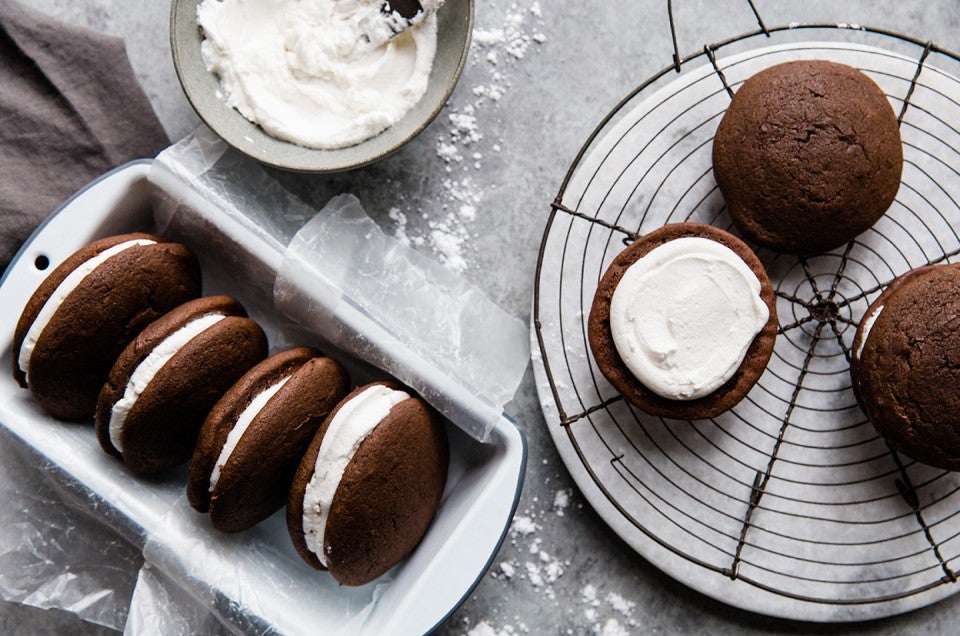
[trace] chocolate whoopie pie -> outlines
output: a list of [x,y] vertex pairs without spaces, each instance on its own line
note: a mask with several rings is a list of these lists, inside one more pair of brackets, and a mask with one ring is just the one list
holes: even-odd
[[889,101],[874,81],[853,67],[826,61],[808,60],[778,64],[751,77],[739,88],[719,125],[713,145],[713,171],[732,218],[743,234],[765,247],[784,252],[806,254],[827,251],[844,244],[872,226],[892,204],[899,189],[903,163],[903,153],[897,118]]
[[960,264],[923,267],[909,272],[896,279],[867,310],[858,327],[851,358],[851,379],[861,406],[877,430],[893,448],[923,463],[948,470],[960,470],[960,364]]
[[235,299],[225,296],[213,296],[188,302],[149,325],[121,353],[101,390],[96,411],[96,433],[101,446],[106,452],[121,457],[130,470],[138,474],[155,474],[187,461],[191,455],[204,419],[212,407],[234,383],[267,355],[267,340],[259,325],[247,317],[244,309]]
[[13,375],[20,386],[28,388],[41,407],[56,418],[71,420],[93,416],[98,394],[116,357],[142,329],[168,311],[200,294],[201,276],[197,258],[186,246],[147,234],[134,233],[100,239],[76,251],[51,272],[27,302],[15,330],[12,352]]
[[220,531],[237,532],[250,528],[281,508],[286,502],[294,474],[307,448],[324,419],[349,391],[349,376],[341,364],[311,348],[299,347],[271,356],[246,373],[215,405],[204,423],[191,461],[187,492],[191,506],[201,512],[209,512],[212,525]]
[[630,403],[649,414],[686,420],[712,418],[735,406],[760,378],[772,353],[778,326],[773,288],[762,265],[750,248],[731,234],[711,226],[694,223],[669,224],[638,239],[614,259],[599,283],[588,321],[588,340],[599,370]]
[[343,585],[362,585],[374,580],[411,553],[421,540],[438,508],[445,485],[449,458],[447,436],[439,414],[422,399],[398,383],[385,380],[357,388],[344,399],[325,420],[300,463],[292,485],[287,506],[287,525],[295,548],[307,563],[318,569],[328,569],[334,578]]

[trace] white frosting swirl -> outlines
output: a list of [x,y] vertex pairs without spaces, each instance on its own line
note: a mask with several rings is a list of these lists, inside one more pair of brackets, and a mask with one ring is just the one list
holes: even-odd
[[263,409],[274,395],[278,393],[292,376],[288,375],[256,395],[241,413],[229,433],[214,465],[209,482],[208,492],[213,493],[218,482],[223,468],[227,463],[242,437],[256,417]]
[[326,567],[328,554],[324,547],[326,526],[330,508],[344,472],[360,445],[390,412],[394,405],[410,397],[406,392],[377,384],[366,389],[341,406],[329,425],[322,440],[315,464],[315,470],[305,489],[302,522],[307,547],[316,555],[321,563]]
[[861,328],[861,332],[862,334],[855,353],[855,358],[860,359],[867,342],[867,339],[874,325],[884,308],[884,306],[882,305],[864,319]]
[[211,313],[192,320],[160,342],[137,366],[131,375],[125,388],[123,396],[112,406],[109,423],[109,435],[111,443],[118,452],[123,453],[121,438],[122,430],[128,415],[140,396],[157,374],[169,360],[194,338],[226,317],[220,313]]
[[628,268],[614,292],[611,304],[610,325],[615,346],[628,369],[645,386],[658,395],[672,400],[692,400],[709,395],[731,378],[743,362],[748,348],[769,319],[769,309],[760,296],[761,284],[757,276],[734,251],[715,241],[698,237],[686,237],[673,240],[655,248]]
[[383,0],[206,0],[198,6],[197,18],[205,37],[200,50],[207,68],[219,77],[227,104],[275,137],[308,147],[332,149],[350,146],[374,136],[400,120],[425,94],[436,50],[437,19],[432,12],[417,17],[413,26],[394,38],[369,33],[370,25],[379,25],[392,36],[382,15]]
[[18,367],[26,376],[29,385],[29,370],[30,360],[36,344],[43,331],[65,299],[97,268],[115,255],[128,249],[137,246],[154,244],[155,240],[147,239],[135,239],[119,243],[110,247],[84,262],[70,272],[47,299],[28,329],[20,348],[18,355]]

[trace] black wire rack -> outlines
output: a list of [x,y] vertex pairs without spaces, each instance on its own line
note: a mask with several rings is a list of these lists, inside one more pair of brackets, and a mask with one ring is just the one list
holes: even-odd
[[[867,307],[893,278],[916,266],[955,261],[960,249],[960,57],[930,42],[882,29],[850,24],[796,24],[768,27],[749,0],[759,28],[681,56],[670,6],[673,62],[627,95],[595,128],[571,165],[550,211],[540,250],[535,279],[533,332],[541,355],[535,367],[547,424],[570,471],[600,514],[625,540],[656,565],[703,592],[746,609],[808,620],[856,620],[889,615],[922,606],[960,591],[960,476],[920,464],[890,449],[859,409],[850,385],[848,368],[856,325]],[[710,157],[714,132],[737,86],[753,73],[779,62],[801,58],[831,59],[855,66],[877,81],[899,113],[905,160],[901,191],[888,213],[872,228],[841,249],[805,258],[758,250],[776,289],[780,327],[773,357],[758,384],[737,408],[713,420],[684,422],[649,416],[629,406],[599,373],[588,347],[586,321],[598,282],[615,255],[637,237],[668,222],[695,220],[735,232],[714,180]]]

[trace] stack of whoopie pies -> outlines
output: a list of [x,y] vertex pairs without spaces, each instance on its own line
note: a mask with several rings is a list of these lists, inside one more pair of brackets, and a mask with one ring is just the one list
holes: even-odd
[[[806,60],[776,65],[752,76],[740,87],[718,126],[713,145],[713,171],[734,225],[749,240],[774,251],[803,255],[819,253],[844,245],[878,221],[897,197],[903,165],[903,153],[897,117],[882,90],[864,72],[828,61]],[[746,244],[721,229],[690,223],[676,223],[642,236],[615,258],[600,281],[588,319],[589,341],[598,369],[631,404],[652,415],[685,419],[713,418],[736,405],[760,378],[770,357],[778,330],[773,291],[761,262]],[[851,359],[852,386],[865,413],[892,447],[933,466],[960,471],[960,412],[954,407],[960,390],[960,264],[919,268],[897,278],[869,308],[858,327]]]
[[295,547],[310,566],[328,570],[343,585],[361,585],[373,580],[405,558],[422,539],[439,506],[446,482],[449,455],[446,430],[438,413],[414,392],[394,382],[380,382],[353,390],[344,366],[311,348],[297,347],[269,356],[266,335],[238,301],[226,296],[201,297],[201,272],[196,257],[185,245],[140,233],[104,238],[79,250],[53,270],[29,299],[15,330],[13,348],[13,376],[51,416],[69,421],[94,418],[99,445],[137,475],[154,477],[190,460],[187,494],[193,508],[209,515],[211,526],[226,533],[246,530],[287,505],[288,528]]

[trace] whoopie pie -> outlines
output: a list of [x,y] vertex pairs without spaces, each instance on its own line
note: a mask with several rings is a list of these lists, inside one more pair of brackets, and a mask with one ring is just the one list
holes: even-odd
[[191,462],[187,491],[190,504],[199,512],[209,512],[212,525],[221,531],[238,532],[251,527],[284,506],[299,462],[324,419],[350,390],[348,374],[341,364],[311,348],[297,347],[269,357],[246,373],[215,405],[204,423]]
[[38,287],[25,306],[14,333],[12,364],[14,377],[21,386],[29,389],[40,406],[54,417],[69,420],[85,419],[93,415],[100,390],[118,355],[143,328],[170,310],[200,294],[201,274],[197,258],[187,247],[150,234],[134,233],[100,239],[80,249],[57,266]]
[[212,296],[188,302],[147,326],[121,353],[101,390],[96,411],[96,429],[98,440],[105,451],[120,458],[136,474],[155,474],[187,461],[191,456],[203,421],[213,406],[234,383],[268,354],[266,336],[258,324],[249,318],[240,303],[228,296]]
[[287,525],[296,550],[311,567],[328,570],[341,585],[362,585],[376,579],[411,553],[423,538],[439,506],[446,482],[449,457],[447,435],[439,414],[421,398],[395,381],[375,382],[355,389],[337,406],[320,427],[297,470],[287,504]]

